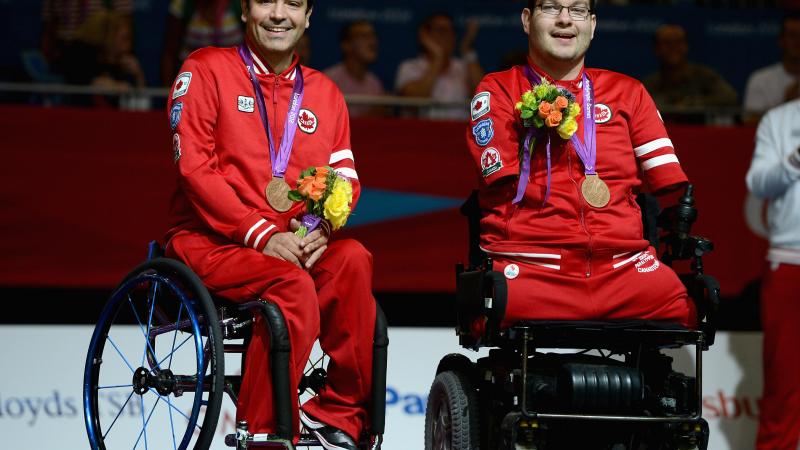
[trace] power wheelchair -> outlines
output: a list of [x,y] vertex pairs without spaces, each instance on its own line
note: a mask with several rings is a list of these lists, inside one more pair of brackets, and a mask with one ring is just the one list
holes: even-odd
[[[303,430],[298,443],[293,443],[291,416],[290,389],[298,389],[301,401],[325,388],[327,359],[324,353],[314,351],[299,386],[289,386],[290,342],[284,318],[278,306],[266,300],[238,303],[212,297],[197,275],[181,262],[164,257],[160,246],[154,242],[149,247],[148,260],[134,269],[114,291],[103,309],[92,336],[85,367],[83,390],[85,422],[91,449],[141,448],[206,450],[210,447],[217,430],[224,393],[236,404],[244,370],[245,350],[249,343],[254,314],[262,314],[269,328],[271,375],[276,426],[275,435],[248,433],[246,421],[236,423],[236,433],[225,436],[225,445],[241,450],[253,447],[293,450],[298,447],[322,447],[315,437]],[[380,450],[384,430],[387,352],[388,342],[386,318],[377,304],[374,336],[370,427],[360,438],[360,447],[366,450]],[[237,374],[225,374],[226,356],[241,355],[241,371]],[[136,428],[118,426],[126,418],[136,420]]]
[[[637,320],[613,321],[524,321],[504,330],[500,326],[505,311],[507,288],[504,273],[493,270],[492,261],[478,247],[480,214],[475,191],[460,211],[470,220],[470,266],[457,265],[457,333],[461,346],[473,350],[489,347],[489,354],[474,361],[461,354],[449,354],[440,361],[429,393],[425,422],[425,450],[642,449],[707,449],[709,435],[707,422],[701,417],[702,353],[715,341],[714,319],[719,300],[719,285],[714,278],[703,273],[702,256],[714,248],[708,239],[690,236],[690,229],[697,216],[691,185],[676,205],[661,211],[654,197],[640,195],[637,201],[642,209],[645,237],[659,250],[659,227],[666,248],[661,259],[668,265],[677,260],[691,260],[691,272],[680,276],[698,310],[698,329],[687,329],[676,324]],[[672,358],[660,350],[692,345],[696,352],[694,377],[671,370]],[[548,354],[540,349],[559,349]]]

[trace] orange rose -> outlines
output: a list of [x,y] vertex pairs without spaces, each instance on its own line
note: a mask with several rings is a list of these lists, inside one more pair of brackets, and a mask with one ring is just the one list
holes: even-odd
[[542,119],[543,119],[547,118],[551,111],[552,107],[551,103],[546,102],[542,101],[544,102],[541,102],[538,109],[539,115]]
[[298,181],[298,191],[302,196],[307,197],[310,195],[312,189],[312,185],[315,179],[313,176],[307,176]]
[[558,111],[552,111],[547,117],[545,121],[546,125],[551,128],[554,127],[558,126],[562,119],[562,113]]
[[326,179],[329,173],[329,170],[325,167],[317,167],[316,170],[316,179],[321,181]]
[[327,187],[324,181],[315,180],[311,182],[311,187],[309,195],[310,198],[315,201],[319,201],[323,195]]
[[558,96],[555,101],[554,103],[556,108],[560,111],[564,109],[568,106],[568,100],[563,96]]

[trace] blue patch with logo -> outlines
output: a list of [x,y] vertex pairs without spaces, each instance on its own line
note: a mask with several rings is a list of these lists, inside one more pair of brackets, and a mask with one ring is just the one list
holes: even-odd
[[492,139],[494,135],[493,123],[492,119],[484,119],[476,124],[473,128],[472,132],[475,138],[475,142],[480,146],[486,146]]
[[170,125],[172,130],[175,131],[179,123],[180,123],[183,106],[183,103],[179,101],[179,102],[174,103],[171,109],[170,114]]

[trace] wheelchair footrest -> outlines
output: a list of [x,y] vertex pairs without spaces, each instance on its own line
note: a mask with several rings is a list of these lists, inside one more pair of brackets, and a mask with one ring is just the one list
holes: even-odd
[[283,439],[277,436],[268,434],[253,434],[247,433],[243,443],[241,439],[243,436],[237,437],[237,434],[230,434],[225,436],[225,444],[229,447],[234,447],[238,449],[259,448],[277,449],[284,450],[293,450],[297,447],[321,447],[319,441],[309,435],[301,435],[301,436],[296,446],[289,440]]

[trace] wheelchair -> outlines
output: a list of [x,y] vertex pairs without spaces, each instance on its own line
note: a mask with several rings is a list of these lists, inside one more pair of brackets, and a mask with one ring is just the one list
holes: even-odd
[[[457,265],[457,333],[461,347],[473,350],[489,347],[488,355],[473,362],[463,354],[449,354],[440,361],[429,393],[425,421],[425,450],[666,449],[707,449],[709,434],[707,422],[702,418],[702,354],[715,341],[715,314],[719,300],[719,285],[714,278],[703,273],[702,256],[714,248],[709,240],[688,234],[697,216],[691,184],[677,204],[661,212],[654,197],[640,195],[637,201],[642,209],[645,237],[658,250],[660,227],[666,249],[661,261],[671,266],[675,260],[691,260],[691,272],[680,276],[698,310],[698,329],[687,329],[677,324],[638,320],[610,321],[564,321],[546,320],[524,321],[504,329],[500,327],[507,300],[506,277],[492,268],[492,261],[478,248],[480,212],[475,191],[460,211],[470,220],[470,266]],[[672,370],[672,358],[661,351],[684,346],[695,347],[695,374],[691,376]],[[558,349],[549,353],[542,349]]]
[[[311,358],[299,386],[289,386],[290,343],[285,320],[278,306],[267,299],[240,304],[212,297],[197,275],[181,262],[164,257],[158,243],[151,242],[147,261],[134,269],[114,291],[103,309],[91,339],[85,367],[83,393],[85,423],[91,449],[140,448],[205,450],[209,448],[217,431],[224,393],[236,406],[254,314],[262,314],[269,328],[271,375],[276,426],[275,434],[251,434],[245,421],[236,423],[236,433],[225,436],[225,445],[242,450],[253,447],[292,450],[296,448],[322,447],[315,437],[301,429],[299,442],[293,443],[290,389],[298,389],[302,399],[324,390],[326,379],[326,354]],[[374,336],[370,427],[359,439],[359,447],[367,450],[380,450],[384,430],[387,351],[388,344],[387,321],[377,304]],[[226,356],[241,355],[241,371],[236,375],[225,374]],[[135,421],[136,427],[119,425],[126,421]]]

